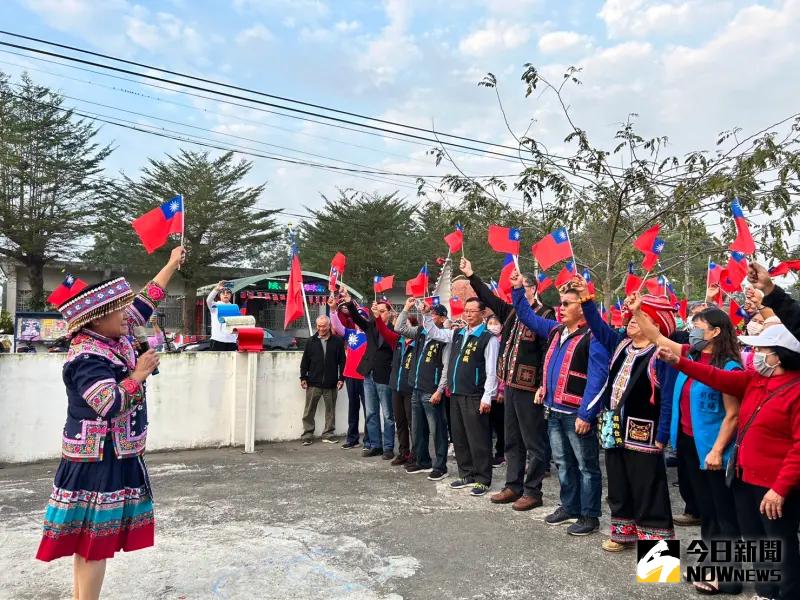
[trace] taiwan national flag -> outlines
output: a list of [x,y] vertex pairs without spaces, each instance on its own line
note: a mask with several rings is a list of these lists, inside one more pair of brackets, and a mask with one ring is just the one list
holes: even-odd
[[540,272],[537,276],[537,293],[542,293],[554,285],[552,278],[548,276],[546,272]]
[[719,285],[721,275],[723,270],[721,266],[716,264],[714,261],[709,261],[708,267],[707,282],[707,287],[715,285]]
[[134,220],[132,225],[148,254],[151,254],[166,243],[171,234],[181,234],[184,228],[183,209],[183,197],[178,195]]
[[561,288],[564,285],[570,282],[576,273],[576,269],[574,264],[572,261],[568,261],[559,273],[556,279],[555,284],[557,288]]
[[428,287],[428,273],[427,262],[420,270],[420,271],[416,277],[406,282],[406,295],[416,297],[425,297]]
[[537,260],[541,269],[547,269],[559,261],[569,259],[573,256],[573,252],[567,230],[562,227],[557,229],[532,246],[531,250],[533,255]]
[[769,274],[774,277],[776,277],[788,274],[791,271],[800,271],[800,259],[795,259],[782,262],[775,266],[769,269]]
[[335,291],[337,285],[339,280],[343,275],[346,267],[346,256],[340,252],[337,252],[331,262],[329,281],[329,291]]
[[726,293],[734,293],[741,290],[741,285],[746,277],[748,268],[748,263],[744,254],[739,252],[731,252],[726,268],[720,273],[720,286]]
[[425,297],[424,300],[425,303],[432,308],[436,306],[440,305],[440,297],[438,296],[431,296],[429,297]]
[[363,375],[359,374],[357,369],[366,351],[367,345],[367,337],[365,333],[359,330],[353,329],[345,329],[346,353],[347,354],[343,376],[358,379],[362,379]]
[[464,305],[460,298],[456,296],[452,296],[450,299],[450,310],[452,318],[456,318],[463,314],[464,310]]
[[667,294],[670,302],[675,306],[678,302],[678,298],[676,293],[670,281],[666,280],[666,286]]
[[444,240],[448,246],[451,254],[454,254],[461,250],[463,243],[463,227],[459,224],[457,224],[454,232],[451,233],[444,236]]
[[734,199],[731,206],[737,232],[736,238],[730,246],[731,250],[740,252],[747,255],[754,254],[756,247],[747,222],[738,199]]
[[286,293],[286,303],[284,323],[284,330],[286,330],[291,322],[303,316],[304,315],[302,270],[296,245],[292,241],[292,259]]
[[488,231],[488,243],[494,251],[508,254],[519,255],[520,241],[520,231],[516,228],[511,228],[494,225],[490,225]]
[[84,281],[69,274],[67,274],[63,282],[47,298],[48,303],[57,307],[64,303],[71,298],[75,296],[88,286]]
[[633,243],[633,247],[645,254],[652,251],[653,246],[658,236],[660,229],[660,225],[656,225],[643,232]]
[[734,327],[737,327],[747,316],[745,312],[732,297],[730,300],[729,310],[728,314]]
[[659,279],[655,278],[647,278],[644,284],[647,290],[650,295],[659,296],[663,296],[663,283]]
[[514,258],[512,254],[507,254],[502,267],[498,283],[498,288],[501,294],[499,297],[507,302],[510,302],[512,297],[512,286],[510,277],[515,268]]
[[656,237],[650,250],[646,252],[642,263],[642,267],[646,272],[652,271],[655,267],[665,246],[664,241]]
[[587,284],[587,289],[589,293],[593,295],[597,292],[594,284],[591,278],[591,274],[588,268],[583,270],[582,275]]
[[629,295],[636,291],[640,289],[642,282],[641,278],[635,275],[634,271],[633,262],[629,262],[628,271],[625,282],[625,291],[626,295]]
[[394,275],[384,277],[380,276],[375,276],[374,279],[373,288],[375,293],[381,293],[392,289],[394,282]]
[[620,299],[618,297],[615,303],[610,310],[610,324],[614,327],[621,327],[623,323],[623,305]]

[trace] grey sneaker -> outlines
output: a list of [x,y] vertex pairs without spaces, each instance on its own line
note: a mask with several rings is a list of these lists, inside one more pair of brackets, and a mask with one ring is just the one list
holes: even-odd
[[337,444],[339,440],[333,437],[324,437],[326,438],[322,438],[322,442],[327,443],[333,444]]
[[567,533],[574,536],[584,536],[589,535],[599,530],[599,519],[594,517],[582,516],[576,522],[569,526]]
[[550,525],[574,524],[579,520],[579,516],[570,514],[560,505],[556,510],[545,518],[545,522]]
[[301,441],[303,446],[309,446],[313,444],[312,440],[308,439],[306,439]]

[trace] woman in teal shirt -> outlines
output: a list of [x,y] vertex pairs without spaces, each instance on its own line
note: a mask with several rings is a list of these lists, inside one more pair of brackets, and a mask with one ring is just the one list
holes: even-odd
[[[725,485],[725,469],[734,444],[738,423],[739,399],[723,394],[681,373],[677,377],[674,388],[670,438],[683,472],[688,475],[688,483],[697,501],[701,519],[701,537],[707,544],[712,540],[737,540],[740,536],[732,491]],[[645,319],[637,319],[643,333],[655,344],[670,347],[675,354],[682,354],[691,360],[728,370],[742,370],[739,347],[734,328],[727,314],[714,305],[695,315],[688,345],[681,345],[663,336]],[[708,593],[740,593],[742,584],[728,584],[721,586],[715,581],[694,583],[699,590]],[[628,300],[630,310],[638,317],[640,301],[637,294]]]

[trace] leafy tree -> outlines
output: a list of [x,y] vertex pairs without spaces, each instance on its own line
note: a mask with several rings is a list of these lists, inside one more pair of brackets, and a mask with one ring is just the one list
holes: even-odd
[[32,292],[31,304],[34,309],[44,309],[43,273],[45,266],[57,258],[68,258],[76,254],[91,222],[91,205],[108,187],[101,175],[102,163],[112,150],[93,141],[98,130],[89,123],[75,117],[72,111],[62,107],[63,99],[58,93],[34,83],[25,73],[18,84],[12,83],[6,75],[0,73],[0,254],[21,262],[27,270]]
[[95,246],[85,257],[90,260],[120,265],[136,264],[153,269],[164,262],[167,253],[174,244],[169,244],[152,255],[147,255],[130,224],[132,220],[180,192],[184,196],[186,261],[179,272],[184,281],[185,296],[184,313],[184,330],[191,331],[194,326],[194,311],[197,287],[209,282],[210,275],[220,266],[240,266],[244,263],[256,263],[280,234],[272,216],[278,211],[259,208],[257,204],[266,184],[246,188],[242,184],[252,167],[252,162],[234,159],[233,153],[227,153],[215,158],[203,153],[181,150],[179,154],[162,160],[151,159],[137,179],[125,176],[117,197],[107,197],[97,203],[97,210],[103,217],[95,231]]
[[[535,135],[535,122],[523,136],[508,128],[516,140],[523,168],[512,187],[523,195],[526,206],[534,211],[535,220],[528,220],[534,241],[559,225],[567,226],[572,235],[578,264],[592,267],[599,287],[607,297],[622,283],[631,253],[630,244],[642,231],[656,223],[664,225],[664,234],[674,241],[655,273],[660,275],[669,264],[673,277],[678,267],[682,267],[682,288],[697,295],[697,265],[715,253],[718,261],[734,233],[729,204],[735,196],[750,213],[767,215],[766,225],[755,228],[762,252],[779,257],[786,256],[785,238],[795,232],[800,206],[795,197],[800,189],[800,117],[794,115],[749,136],[734,128],[719,135],[715,152],[693,151],[682,157],[664,155],[668,141],[665,136],[645,138],[636,131],[633,113],[621,124],[610,147],[596,146],[574,117],[565,94],[566,85],[580,85],[579,69],[569,67],[558,82],[550,82],[530,63],[522,75],[527,95],[541,101],[548,95],[562,111],[565,141],[571,149],[561,156],[550,153]],[[479,180],[459,172],[441,179],[441,188],[462,194],[465,202],[477,195],[496,197],[507,185],[493,177]],[[704,231],[704,222],[716,213],[726,228],[721,239],[712,239]],[[501,111],[505,114],[495,78],[490,72],[478,85],[495,91]],[[458,168],[443,146],[434,150],[437,161],[447,158]],[[593,248],[578,242],[594,240]],[[557,125],[547,122],[550,129]]]
[[0,333],[4,333],[8,334],[13,333],[13,322],[11,314],[7,311],[3,310],[0,313]]
[[339,190],[337,199],[333,200],[323,196],[324,204],[322,208],[310,211],[314,219],[304,222],[300,230],[301,259],[304,269],[325,273],[329,271],[331,260],[337,251],[344,253],[348,261],[343,281],[362,293],[370,295],[374,275],[395,275],[398,283],[415,275],[427,257],[417,249],[422,236],[416,217],[417,209],[394,193],[389,195],[370,194],[352,190]]

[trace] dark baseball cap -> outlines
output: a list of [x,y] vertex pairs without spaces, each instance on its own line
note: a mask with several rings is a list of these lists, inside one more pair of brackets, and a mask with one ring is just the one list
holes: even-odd
[[438,304],[438,305],[432,307],[432,312],[437,315],[439,316],[446,317],[448,316],[448,312],[447,308],[443,305],[442,304]]

